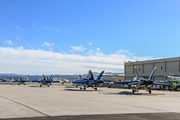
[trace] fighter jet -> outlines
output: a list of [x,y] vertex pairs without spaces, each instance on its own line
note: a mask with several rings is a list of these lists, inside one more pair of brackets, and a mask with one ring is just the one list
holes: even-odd
[[[100,80],[104,72],[104,69],[97,78],[98,79],[94,79],[94,77],[90,69],[89,72],[89,73],[87,78],[80,79],[75,81],[72,81],[72,83],[80,86],[80,90],[83,90],[81,89],[86,90],[86,88],[91,87],[96,90],[97,90],[97,85],[104,83],[102,80]],[[80,78],[82,77],[80,76],[79,76]]]
[[50,76],[50,79],[48,79],[47,75],[45,80],[45,77],[43,73],[42,77],[44,77],[39,81],[37,82],[40,83],[40,87],[42,87],[42,85],[47,85],[49,88],[49,84],[50,86],[53,81],[53,75]]
[[151,88],[149,88],[153,85],[169,85],[173,83],[154,82],[152,79],[154,73],[156,69],[156,67],[154,68],[148,79],[140,78],[137,71],[137,68],[135,67],[136,78],[135,76],[133,81],[121,82],[114,82],[114,84],[126,84],[133,85],[136,87],[132,89],[132,93],[137,92],[138,92],[138,90],[140,87],[149,92],[150,95],[151,93]]
[[22,85],[21,84],[25,85],[25,82],[29,82],[24,79],[23,80],[21,76],[19,76],[19,80],[14,80],[13,78],[12,82],[17,82],[18,85]]
[[[89,73],[86,78],[82,78],[81,75],[82,74],[79,74],[79,78],[76,80],[81,80],[88,79],[89,75]],[[78,87],[79,85],[80,84],[76,84],[72,82],[73,84],[73,86]]]

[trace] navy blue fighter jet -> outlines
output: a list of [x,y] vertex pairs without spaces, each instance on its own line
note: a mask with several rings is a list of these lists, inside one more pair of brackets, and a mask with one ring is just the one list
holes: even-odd
[[[88,74],[87,78],[83,78],[82,80],[80,75],[80,79],[75,81],[72,81],[72,83],[77,85],[78,86],[79,85],[80,86],[80,90],[84,89],[85,91],[86,89],[86,88],[91,87],[96,90],[97,90],[97,85],[104,83],[101,79],[102,76],[104,72],[104,69],[97,78],[98,79],[94,79],[94,77],[91,70],[89,70],[89,74]],[[84,88],[82,88],[83,86]]]
[[15,83],[16,81],[18,85],[22,85],[21,84],[25,85],[25,82],[29,82],[24,79],[21,78],[23,77],[19,77],[19,80],[13,80],[11,81]]
[[135,76],[133,81],[121,82],[114,82],[114,84],[127,84],[136,86],[132,89],[132,93],[137,92],[138,92],[138,88],[140,87],[149,92],[150,95],[151,93],[151,88],[149,88],[153,85],[169,85],[173,84],[169,82],[167,83],[163,82],[165,83],[161,82],[154,82],[152,79],[154,73],[156,69],[156,67],[154,68],[148,79],[140,78],[137,71],[137,68],[135,67],[136,78]]
[[45,80],[45,77],[43,73],[42,77],[43,75],[43,79],[39,81],[36,82],[40,83],[40,87],[42,87],[42,85],[47,85],[49,88],[49,84],[50,86],[53,81],[54,83],[53,79],[53,75],[50,76],[50,79],[48,79],[47,75]]

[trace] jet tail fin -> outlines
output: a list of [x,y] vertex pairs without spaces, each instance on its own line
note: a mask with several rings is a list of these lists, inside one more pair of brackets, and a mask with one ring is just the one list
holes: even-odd
[[89,76],[89,73],[86,78],[87,80]]
[[45,80],[45,78],[44,74],[42,74],[43,80]]
[[155,67],[152,72],[149,78],[147,79],[151,80],[156,69],[156,67]]
[[81,79],[81,74],[79,74],[79,79]]
[[50,81],[53,81],[53,75],[50,76]]
[[94,78],[91,70],[89,70],[89,74],[88,77],[89,75],[89,80],[94,80]]
[[136,77],[136,79],[139,80],[139,76],[137,70],[136,66],[135,68],[134,66]]
[[97,78],[97,80],[100,80],[104,72],[104,69],[99,75]]

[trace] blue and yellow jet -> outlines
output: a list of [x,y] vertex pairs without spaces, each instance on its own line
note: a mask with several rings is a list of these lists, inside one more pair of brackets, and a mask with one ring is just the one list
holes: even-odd
[[22,85],[21,84],[25,85],[25,82],[30,82],[25,80],[26,79],[22,79],[22,77],[19,77],[19,80],[12,80],[13,84],[15,82],[17,82],[18,85]]
[[53,76],[52,74],[48,80],[48,77],[46,75],[46,80],[44,75],[43,73],[42,77],[44,77],[40,80],[38,81],[34,81],[40,83],[40,87],[42,87],[42,85],[47,85],[49,88],[49,84],[50,86],[52,82],[53,83],[57,82],[58,84],[58,81],[53,81]]
[[[94,77],[91,70],[89,70],[89,74],[88,74],[87,78],[83,78],[82,80],[80,75],[80,79],[75,81],[72,81],[72,83],[77,85],[78,86],[79,85],[80,86],[80,90],[83,90],[81,89],[86,90],[86,88],[91,87],[96,90],[97,90],[97,85],[104,83],[102,80],[100,80],[104,72],[104,69],[97,78],[98,79],[94,79]],[[85,88],[82,88],[83,87]]]
[[167,83],[157,82],[153,82],[152,78],[154,73],[156,69],[156,67],[154,68],[148,79],[140,78],[137,71],[137,68],[135,67],[136,78],[135,76],[133,81],[121,82],[114,82],[114,84],[126,84],[133,85],[136,87],[132,89],[132,93],[137,92],[138,92],[138,88],[140,87],[149,92],[150,95],[151,93],[151,88],[149,88],[153,85],[170,85],[173,83]]

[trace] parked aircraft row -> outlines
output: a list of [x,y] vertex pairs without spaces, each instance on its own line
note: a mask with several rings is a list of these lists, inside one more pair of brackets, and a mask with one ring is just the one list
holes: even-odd
[[[52,83],[57,83],[60,81],[53,81],[53,75],[49,76],[51,77],[49,79],[47,75],[46,78],[43,73],[42,78],[43,79],[36,81],[31,81],[33,82],[40,83],[40,87],[42,87],[42,85],[45,85],[49,87],[51,84]],[[14,80],[11,82],[17,82],[18,85],[22,85],[21,84],[25,85],[25,82],[30,82],[26,80],[21,78],[20,76],[19,79],[20,80]]]
[[96,91],[97,89],[97,85],[102,84],[102,83],[105,84],[127,84],[136,86],[132,89],[132,93],[138,92],[138,89],[141,88],[142,88],[147,91],[151,94],[151,88],[149,88],[153,85],[164,85],[169,86],[167,85],[172,85],[172,83],[168,82],[164,83],[160,82],[154,82],[152,79],[154,73],[156,69],[156,66],[153,70],[148,79],[140,78],[137,71],[137,69],[135,66],[135,72],[136,76],[132,81],[122,82],[105,82],[101,80],[100,79],[102,75],[104,72],[103,70],[95,81],[92,73],[90,69],[89,74],[87,77],[87,78],[82,79],[75,81],[72,82],[72,83],[80,86],[80,90],[81,90],[83,85],[85,91],[86,89],[86,87],[91,87],[95,89]]
[[[79,75],[79,79],[74,81],[72,81],[73,85],[77,86],[76,87],[80,86],[80,90],[86,90],[86,88],[91,87],[95,90],[97,90],[97,86],[101,84],[110,84],[108,85],[117,84],[124,84],[133,85],[132,93],[138,92],[139,87],[140,88],[143,89],[147,91],[151,94],[151,88],[149,88],[153,85],[166,85],[164,86],[172,85],[172,83],[168,82],[165,83],[161,82],[154,82],[152,79],[154,73],[156,69],[156,66],[153,70],[148,79],[140,78],[137,71],[137,69],[135,66],[135,72],[136,76],[132,81],[120,82],[105,82],[101,80],[101,78],[104,72],[104,70],[101,72],[97,78],[98,79],[94,79],[93,73],[90,69],[88,75],[86,78],[81,78],[81,75]],[[50,78],[46,77],[46,79],[43,73],[43,78],[41,80],[37,81],[32,81],[35,82],[40,83],[40,87],[42,87],[42,85],[45,85],[49,87],[50,84],[51,86],[51,83],[57,83],[60,81],[53,81],[53,75],[50,76]],[[20,80],[18,81],[12,81],[18,83],[18,85],[23,84],[25,85],[26,80],[23,80],[20,76]]]

